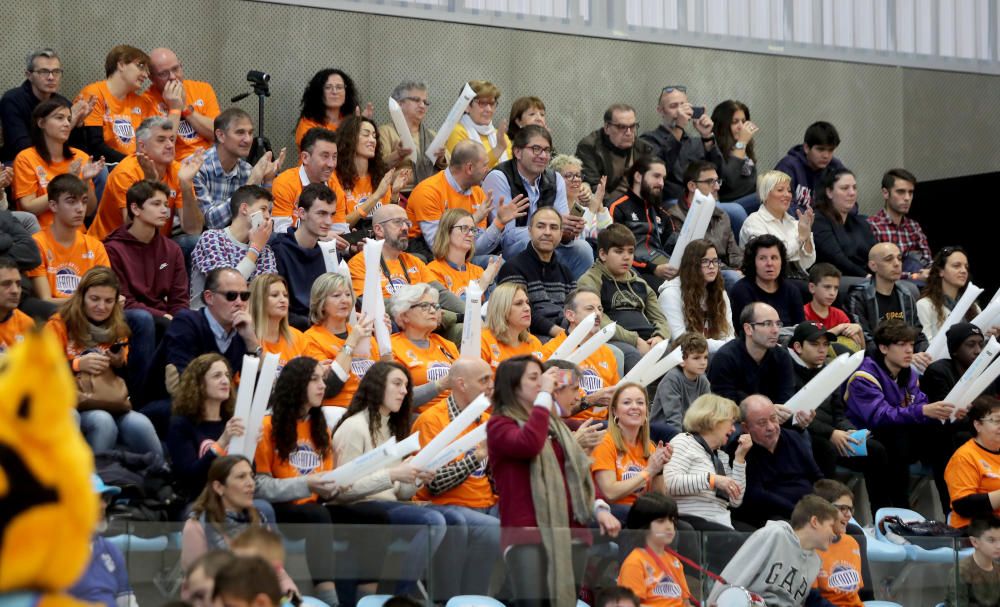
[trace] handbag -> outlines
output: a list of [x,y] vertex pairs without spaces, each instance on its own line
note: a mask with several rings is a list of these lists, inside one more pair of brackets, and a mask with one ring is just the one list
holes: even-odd
[[919,537],[962,537],[962,531],[938,521],[904,521],[898,516],[890,515],[883,518],[879,523],[880,530],[891,542],[903,544],[908,543],[904,536]]
[[102,410],[114,415],[120,415],[132,410],[127,386],[124,379],[115,374],[109,366],[102,372],[98,374],[79,372],[75,374],[78,397],[77,409],[81,411],[96,410]]

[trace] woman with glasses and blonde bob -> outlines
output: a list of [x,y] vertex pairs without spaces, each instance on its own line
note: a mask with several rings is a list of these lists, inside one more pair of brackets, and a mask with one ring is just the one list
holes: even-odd
[[495,370],[501,361],[520,355],[532,355],[540,360],[543,358],[541,341],[529,332],[531,321],[531,307],[525,285],[513,283],[505,283],[498,286],[493,292],[489,302],[485,324],[481,332],[481,358]]
[[791,177],[780,171],[771,170],[760,176],[757,183],[757,190],[762,206],[755,212],[750,214],[740,230],[739,245],[745,248],[751,239],[764,234],[770,234],[779,238],[785,246],[788,265],[787,274],[789,278],[807,279],[806,271],[816,262],[816,250],[812,231],[814,212],[810,209],[799,211],[796,219],[787,212],[794,196],[791,187]]
[[592,192],[589,185],[583,181],[582,166],[582,161],[575,156],[564,154],[558,154],[550,161],[549,168],[560,174],[564,179],[566,187],[567,202],[571,213],[583,217],[585,224],[582,232],[583,238],[596,238],[598,232],[612,224],[612,219],[608,209],[603,205],[606,182],[606,177],[601,178],[597,187],[596,192]]
[[[350,278],[338,273],[327,273],[318,277],[313,284],[310,294],[310,320],[313,324],[304,334],[306,342],[303,354],[325,363],[329,361],[329,373],[323,406],[347,407],[358,388],[361,379],[378,358],[379,352],[377,344],[372,336],[374,328],[373,320],[362,313],[354,323],[349,322],[355,301]],[[369,345],[369,352],[362,354],[356,350],[366,339]],[[388,352],[381,358],[392,361],[392,353]]]
[[485,293],[494,280],[503,262],[502,256],[490,257],[490,263],[485,269],[471,262],[475,250],[476,228],[472,214],[464,209],[449,209],[441,218],[434,240],[432,251],[435,259],[427,264],[427,268],[448,290],[464,300],[468,284],[473,281],[478,281],[481,290]]
[[689,243],[683,253],[678,276],[665,283],[659,297],[660,304],[670,328],[671,335],[678,336],[690,331],[701,334],[708,340],[709,352],[714,352],[727,342],[734,338],[734,330],[731,322],[732,314],[730,303],[721,275],[720,266],[721,262],[714,244],[707,240],[699,239]]
[[497,109],[500,90],[495,84],[481,79],[467,82],[476,95],[469,105],[459,122],[448,137],[445,147],[449,157],[456,144],[466,139],[481,143],[486,150],[488,158],[488,168],[491,169],[501,162],[512,158],[508,152],[507,121],[502,121],[499,128],[494,127],[492,121]]
[[429,407],[443,401],[449,394],[450,383],[449,376],[452,363],[459,358],[459,352],[455,344],[434,332],[440,324],[441,310],[436,289],[425,283],[402,286],[389,301],[389,313],[400,330],[391,336],[392,353],[396,361],[406,367],[413,381],[413,402],[416,412],[422,412]]
[[279,356],[278,373],[292,359],[303,354],[307,342],[303,333],[289,325],[288,318],[290,300],[286,280],[278,274],[262,274],[255,278],[250,285],[249,309],[257,339],[265,353],[273,353]]

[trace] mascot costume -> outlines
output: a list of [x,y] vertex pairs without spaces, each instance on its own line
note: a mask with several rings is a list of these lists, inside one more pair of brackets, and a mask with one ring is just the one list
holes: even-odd
[[66,592],[82,575],[89,561],[92,537],[99,517],[99,497],[92,492],[91,477],[94,471],[93,457],[71,415],[76,403],[76,387],[62,350],[51,335],[34,332],[0,356],[0,607],[81,607],[91,605],[72,598]]

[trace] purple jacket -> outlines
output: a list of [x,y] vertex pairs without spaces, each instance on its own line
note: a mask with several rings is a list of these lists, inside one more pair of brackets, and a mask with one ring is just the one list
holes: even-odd
[[845,396],[848,418],[859,428],[874,429],[882,426],[927,423],[934,421],[922,413],[922,405],[928,402],[926,395],[919,389],[917,373],[910,372],[905,392],[881,365],[870,356],[865,358],[859,368],[848,380]]

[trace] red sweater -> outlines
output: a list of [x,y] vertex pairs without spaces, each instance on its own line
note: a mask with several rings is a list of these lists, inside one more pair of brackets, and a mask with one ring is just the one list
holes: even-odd
[[[537,526],[530,482],[530,464],[541,452],[546,440],[550,440],[561,469],[565,467],[565,454],[558,442],[549,438],[548,427],[549,411],[542,407],[534,407],[524,427],[519,427],[516,421],[506,416],[493,415],[487,423],[487,441],[489,460],[499,500],[500,522],[502,530],[502,543],[504,548],[515,544],[540,543],[540,534],[536,531],[524,530],[520,528]],[[589,532],[573,518],[571,498],[564,474],[563,481],[569,512],[569,520],[575,537],[589,543],[590,537]]]

